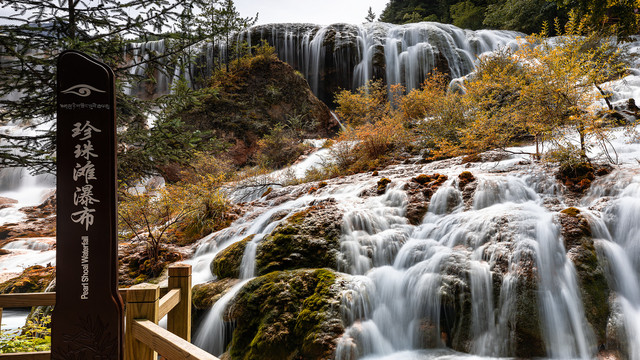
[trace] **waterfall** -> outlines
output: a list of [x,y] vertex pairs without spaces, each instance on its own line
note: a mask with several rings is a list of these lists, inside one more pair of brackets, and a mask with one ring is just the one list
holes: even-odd
[[[384,79],[387,84],[402,84],[409,90],[419,87],[429,73],[435,69],[450,74],[453,79],[470,73],[478,56],[505,46],[517,47],[517,38],[525,34],[509,31],[485,30],[474,31],[461,29],[452,25],[428,22],[397,25],[383,23],[368,23],[360,25],[336,24],[325,26],[310,24],[279,24],[257,25],[235,35],[235,46],[243,42],[253,45],[266,41],[275,48],[278,57],[303,74],[315,95],[330,103],[333,95],[338,89],[356,89],[372,79]],[[193,73],[205,80],[212,74],[215,54],[221,59],[226,50],[224,44],[216,44],[206,41],[191,47],[192,61],[182,60],[191,67],[185,68],[183,75],[197,87],[198,80],[190,78]],[[129,94],[139,94],[143,97],[168,93],[170,86],[180,75],[175,66],[174,71],[154,71],[156,83],[152,85],[130,85]],[[154,54],[166,52],[166,39],[146,43],[132,44],[127,52],[131,61],[142,62]],[[131,74],[142,75],[148,70],[148,65],[142,64],[131,68]]]
[[195,331],[194,344],[207,351],[218,356],[225,352],[225,347],[231,339],[229,337],[232,331],[231,325],[224,321],[224,316],[236,294],[241,290],[243,285],[255,277],[255,259],[257,246],[264,236],[270,233],[283,219],[276,215],[285,212],[291,213],[312,199],[302,198],[295,201],[286,203],[280,206],[276,206],[263,213],[248,223],[242,219],[232,226],[233,231],[224,230],[202,240],[194,258],[188,262],[194,267],[194,283],[199,283],[213,279],[208,266],[218,252],[250,235],[255,235],[251,241],[247,244],[240,268],[240,282],[232,287],[228,292],[217,301],[204,317],[199,328]]
[[[207,256],[207,264],[218,250],[249,235],[256,235],[247,245],[242,261],[242,280],[215,304],[197,333],[196,344],[220,355],[224,350],[232,325],[223,321],[223,316],[244,284],[255,276],[256,246],[283,220],[273,215],[284,212],[291,214],[306,208],[316,201],[332,198],[343,212],[340,248],[336,267],[347,281],[340,305],[346,329],[337,341],[334,357],[339,360],[494,358],[519,356],[523,326],[539,326],[540,356],[556,359],[593,359],[598,347],[591,324],[587,321],[576,269],[564,245],[556,212],[566,207],[564,190],[537,165],[522,161],[523,157],[515,156],[507,161],[442,168],[437,165],[396,165],[384,171],[392,180],[383,195],[362,196],[378,183],[367,174],[331,181],[318,192],[282,200],[257,199],[249,212],[230,227],[202,241],[197,259]],[[630,179],[622,168],[603,181],[595,182],[590,193],[584,196],[584,212],[589,214],[601,261],[607,263],[611,287],[616,293],[617,324],[623,348],[631,359],[639,359],[640,284],[637,275],[640,269],[637,220],[640,216],[640,176]],[[411,226],[405,217],[410,201],[407,190],[411,177],[421,173],[433,173],[434,168],[449,177],[433,194],[422,223]],[[465,195],[455,177],[463,171],[471,171],[476,177],[475,191]],[[599,211],[586,209],[592,203],[602,204],[603,199],[612,199]],[[627,159],[640,153],[637,143]],[[451,351],[451,347],[467,349],[468,354]],[[289,192],[300,194],[294,186]]]
[[[55,182],[55,177],[49,174],[33,175],[28,172],[26,168],[19,167],[13,168],[0,168],[0,197],[8,198],[17,202],[5,208],[0,207],[0,226],[6,223],[21,222],[24,218],[24,214],[18,210],[22,207],[39,205],[44,199],[43,197],[50,194]],[[42,131],[46,130],[49,125],[45,124],[39,126],[34,129],[15,122],[9,122],[8,124],[0,126],[0,133],[18,136],[28,136],[35,135]],[[11,150],[14,155],[21,155],[17,150]],[[4,140],[0,140],[0,145],[3,145]]]
[[[615,199],[609,202],[600,217],[590,212],[590,221],[594,237],[599,239],[597,244],[602,255],[606,260],[609,284],[615,295],[615,305],[614,310],[620,314],[617,318],[618,322],[611,325],[613,329],[621,329],[620,335],[625,334],[628,348],[628,355],[631,360],[640,360],[640,300],[640,221],[640,176],[636,175],[631,178],[621,179],[615,176],[609,176],[609,183],[616,186],[611,187],[615,192],[610,194]],[[602,191],[601,186],[593,191]]]

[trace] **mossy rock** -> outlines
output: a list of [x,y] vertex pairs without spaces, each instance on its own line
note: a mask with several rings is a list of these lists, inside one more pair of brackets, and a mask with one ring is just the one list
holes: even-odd
[[606,279],[605,272],[598,260],[590,225],[587,218],[582,215],[579,209],[571,207],[560,212],[558,219],[561,226],[562,236],[568,256],[574,264],[585,312],[586,318],[590,324],[599,344],[605,344],[607,323],[611,311],[608,299],[611,292]]
[[538,292],[538,285],[536,277],[524,276],[518,276],[516,282],[516,308],[514,336],[515,356],[527,358],[536,357],[542,357],[546,356],[546,351],[544,339],[541,326],[541,315],[539,311]]
[[409,203],[405,214],[410,224],[417,225],[421,223],[424,216],[427,212],[431,197],[437,190],[448,178],[447,176],[437,173],[429,175],[427,174],[421,174],[411,179],[411,181],[405,184],[404,189],[408,195]]
[[243,58],[231,65],[230,71],[217,73],[211,79],[211,83],[216,93],[209,91],[199,97],[197,105],[189,106],[177,115],[185,124],[195,130],[212,133],[222,141],[233,145],[225,152],[236,165],[244,165],[254,160],[259,148],[258,142],[266,136],[278,125],[285,125],[291,118],[300,118],[302,134],[306,137],[327,137],[339,132],[339,124],[331,115],[330,109],[314,95],[305,79],[300,77],[291,66],[273,56],[258,56],[253,58]]
[[468,257],[468,255],[454,252],[449,257],[443,264],[442,275],[442,285],[440,289],[441,303],[440,330],[441,334],[436,334],[444,337],[445,345],[457,351],[468,352],[472,350],[470,347],[473,335],[471,327],[473,322],[471,292],[469,276],[470,267]]
[[574,207],[569,207],[569,208],[562,210],[561,213],[564,214],[574,217],[579,217],[577,216],[581,214],[580,210]]
[[333,201],[325,201],[293,214],[281,224],[269,235],[262,240],[257,248],[256,265],[258,274],[263,275],[276,270],[289,270],[303,268],[320,268],[324,267],[337,268],[337,256],[339,251],[342,220],[342,212],[335,206]]
[[588,189],[595,178],[595,169],[589,162],[581,162],[580,163],[560,166],[556,178],[562,182],[569,190],[580,193]]
[[47,267],[36,265],[25,269],[18,277],[6,281],[0,285],[0,294],[27,293],[40,292],[44,291],[51,282],[51,281],[55,279],[55,266],[49,266]]
[[230,278],[227,278],[219,280],[196,285],[192,289],[192,328],[197,329],[206,315],[209,309],[236,284],[241,280]]
[[199,310],[204,310],[209,309],[232,287],[240,281],[238,279],[228,278],[195,285],[192,289],[192,304],[194,309]]
[[327,359],[333,356],[337,340],[345,330],[339,311],[339,291],[334,285],[336,281],[336,273],[327,269],[280,271],[261,276],[248,282],[237,295],[226,320],[236,323],[227,355],[230,359],[274,360],[289,359]]
[[417,183],[421,185],[423,185],[431,181],[432,181],[432,177],[426,174],[421,174],[417,176],[413,178],[412,177],[412,181]]
[[240,268],[245,249],[248,243],[253,239],[255,235],[250,235],[244,239],[228,246],[217,254],[211,263],[211,272],[220,279],[227,278],[239,278]]

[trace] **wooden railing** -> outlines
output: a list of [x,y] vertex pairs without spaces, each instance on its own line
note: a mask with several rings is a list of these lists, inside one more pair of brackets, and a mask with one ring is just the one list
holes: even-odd
[[[156,360],[158,353],[167,360],[219,360],[212,355],[190,343],[191,337],[191,265],[176,264],[169,267],[168,292],[160,298],[160,288],[156,285],[119,290],[126,304],[125,339],[125,360]],[[16,294],[0,295],[0,324],[2,316],[2,309],[7,308],[55,305],[55,293],[32,293],[30,294]],[[0,359],[13,360],[50,360],[52,354],[48,351],[41,352],[0,354]],[[156,323],[167,314],[167,330],[163,329]]]

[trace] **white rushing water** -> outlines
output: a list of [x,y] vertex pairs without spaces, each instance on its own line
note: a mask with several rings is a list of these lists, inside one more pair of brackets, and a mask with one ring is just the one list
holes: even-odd
[[[0,197],[7,198],[18,202],[14,204],[11,204],[5,208],[0,208],[0,226],[9,223],[16,223],[22,221],[25,217],[23,213],[18,210],[22,207],[39,205],[43,200],[45,196],[49,194],[54,186],[55,180],[53,176],[45,174],[35,176],[31,174],[24,168],[0,168]],[[27,128],[23,125],[16,123],[9,123],[0,127],[0,133],[18,136],[26,136],[35,135],[51,126],[46,124],[33,129]]]
[[[629,353],[629,358],[635,360],[640,359],[640,317],[640,176],[637,171],[615,176],[609,176],[608,182],[619,187],[610,187],[602,185],[593,189],[592,194],[583,205],[592,206],[605,196],[611,198],[606,204],[602,211],[592,211],[591,216],[591,222],[594,238],[600,239],[597,243],[600,255],[606,259],[609,284],[615,295],[614,306],[614,311],[618,312],[618,321],[610,325],[621,334],[625,334]],[[601,193],[606,189],[609,193]]]
[[[203,240],[193,264],[211,279],[209,263],[221,249],[256,233],[251,244],[256,244],[283,221],[282,214],[296,213],[318,200],[332,198],[343,212],[341,245],[337,269],[350,275],[349,288],[342,296],[346,331],[338,341],[335,360],[374,359],[437,359],[514,357],[516,345],[518,279],[530,271],[537,285],[531,296],[538,308],[544,353],[554,359],[593,359],[599,345],[586,319],[575,269],[564,247],[555,213],[573,204],[546,167],[519,155],[500,161],[462,165],[456,161],[437,162],[426,165],[397,165],[379,173],[392,180],[383,195],[361,197],[376,185],[377,179],[365,174],[329,181],[327,186],[310,195],[303,191],[304,185],[290,187],[292,197],[288,200],[257,198],[246,215],[228,228]],[[616,302],[622,323],[618,325],[630,358],[639,359],[640,289],[638,279],[640,272],[640,222],[640,172],[636,159],[640,159],[640,143],[630,142],[620,130],[613,133],[612,145],[625,150],[618,168],[610,175],[594,183],[593,188],[583,199],[585,209],[591,202],[601,204],[604,199],[611,199],[603,209],[587,211],[593,216],[594,231],[602,257],[608,257],[610,286],[616,291]],[[196,344],[221,355],[230,333],[229,325],[222,320],[224,312],[244,283],[256,275],[251,265],[251,271],[243,270],[242,281],[217,302],[197,332]],[[436,173],[450,177],[432,196],[428,211],[420,225],[410,225],[405,217],[409,200],[404,187],[414,175]],[[451,323],[460,296],[466,296],[470,304],[468,323],[471,355],[446,350],[462,335],[456,332],[460,325]],[[457,175],[466,170],[475,174],[477,187],[471,198],[466,199],[458,184]],[[255,247],[247,246],[243,264],[254,264]]]
[[[255,260],[258,243],[290,215],[320,200],[334,199],[343,213],[341,243],[336,267],[348,281],[342,304],[346,328],[337,345],[335,359],[469,359],[515,357],[518,344],[518,295],[524,278],[535,279],[530,300],[539,314],[542,352],[552,359],[594,359],[599,345],[586,319],[575,267],[567,255],[557,220],[558,211],[575,204],[545,165],[534,163],[524,156],[512,156],[506,160],[462,165],[457,159],[422,165],[397,165],[379,172],[392,180],[382,196],[370,192],[379,179],[366,173],[328,181],[326,186],[309,195],[304,184],[287,188],[290,196],[265,197],[263,188],[244,189],[239,198],[252,202],[244,216],[228,227],[201,240],[192,260],[194,284],[215,280],[210,270],[211,260],[223,249],[252,235],[241,264],[240,279],[207,313],[195,335],[193,343],[217,355],[224,352],[232,326],[224,322],[224,313],[244,284],[256,277]],[[497,31],[468,31],[436,23],[396,25],[378,23],[361,25],[336,24],[324,27],[307,24],[279,24],[258,26],[238,36],[254,45],[264,38],[274,45],[280,57],[304,73],[316,95],[323,88],[322,71],[331,63],[347,88],[357,87],[374,77],[385,77],[389,83],[401,83],[414,89],[435,66],[445,63],[451,75],[462,76],[470,72],[477,56],[501,46],[514,46],[517,33]],[[611,142],[617,151],[619,163],[612,174],[593,183],[592,190],[581,199],[580,209],[589,217],[602,266],[606,268],[608,282],[613,292],[612,311],[607,330],[618,334],[620,347],[631,360],[640,359],[640,144],[625,137],[622,130],[613,131]],[[17,207],[37,203],[40,189],[48,189],[49,183],[3,168],[0,172],[0,195],[18,200],[18,204],[0,211],[0,224],[21,220]],[[427,212],[419,225],[411,225],[406,217],[409,201],[405,187],[415,175],[439,172],[449,177],[432,196]],[[18,272],[28,264],[53,262],[55,251],[33,239],[8,244],[0,266],[1,272]],[[640,95],[637,72],[620,81],[607,84],[617,104]],[[326,161],[329,149],[322,149],[290,168],[270,176],[301,178],[308,169]],[[471,171],[476,177],[476,190],[468,198],[456,178],[462,171]],[[133,56],[143,59],[153,51],[164,52],[167,44],[161,41],[140,45]],[[457,308],[459,303],[468,304],[466,323],[470,335],[458,333],[462,324],[453,322],[464,309]],[[181,71],[177,70],[158,77],[157,89],[167,88]],[[466,338],[470,354],[457,353],[448,349]],[[213,57],[211,44],[204,44],[207,64]],[[133,67],[132,73],[142,73],[142,68]],[[131,94],[145,90],[131,88]]]
[[[307,80],[314,94],[330,100],[330,92],[339,88],[355,89],[375,78],[385,78],[388,84],[403,84],[409,89],[418,88],[428,74],[437,67],[440,71],[449,73],[455,78],[466,75],[472,71],[478,56],[505,46],[517,47],[516,39],[524,34],[511,31],[485,30],[474,31],[461,29],[452,25],[428,22],[399,25],[375,22],[358,25],[336,24],[325,26],[310,24],[280,24],[258,25],[237,34],[236,44],[247,42],[249,46],[258,45],[264,40],[274,47],[279,57],[300,72]],[[209,78],[214,68],[214,59],[225,59],[225,44],[205,42],[191,47],[192,60],[183,60],[184,65],[173,65],[153,74],[157,80],[153,85],[154,89],[144,84],[129,86],[129,93],[145,97],[169,93],[171,84],[183,75],[188,82],[193,78]],[[146,43],[132,44],[129,50],[131,60],[141,64],[130,69],[131,74],[142,75],[148,70],[143,61],[156,54],[164,53],[169,46],[166,39]],[[331,79],[327,79],[326,73],[332,73]],[[336,87],[331,91],[327,87]]]

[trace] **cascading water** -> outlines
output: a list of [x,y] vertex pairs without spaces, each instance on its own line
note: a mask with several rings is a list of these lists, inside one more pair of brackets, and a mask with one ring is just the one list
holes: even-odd
[[[360,25],[338,24],[323,26],[308,24],[280,24],[258,25],[237,34],[235,42],[239,44],[245,42],[253,46],[265,41],[274,47],[279,57],[304,75],[315,95],[330,102],[334,92],[339,89],[354,89],[363,85],[369,80],[383,78],[389,84],[404,84],[408,90],[419,87],[427,75],[434,69],[449,73],[454,78],[466,75],[473,70],[473,63],[479,55],[505,46],[516,47],[516,39],[525,34],[509,31],[483,30],[476,31],[464,30],[451,25],[426,22],[414,24],[398,25],[382,23],[368,23]],[[214,58],[225,58],[220,53],[227,51],[222,44],[213,44],[206,42],[192,47],[194,61],[183,63],[192,65],[183,69],[183,74],[190,82],[194,73],[204,80],[212,74]],[[147,59],[154,54],[165,52],[166,45],[164,40],[134,45],[129,51],[132,59],[138,62]],[[179,76],[179,66],[173,71],[158,72],[154,75],[157,80],[155,86],[157,94],[167,94],[170,86]],[[146,97],[150,95],[144,86],[130,86],[130,92]],[[142,75],[147,69],[147,65],[142,64],[131,68],[131,74]]]
[[[48,174],[44,174],[35,176],[31,174],[25,168],[18,167],[14,168],[0,168],[0,197],[11,199],[17,202],[5,208],[0,208],[0,225],[12,222],[18,222],[24,219],[24,214],[17,210],[21,207],[39,205],[43,200],[45,195],[50,194],[55,182],[54,176]],[[0,133],[15,136],[31,136],[45,130],[49,125],[45,124],[34,128],[28,128],[22,124],[11,122],[7,124],[0,126]],[[21,155],[16,151],[12,151],[16,155]],[[1,146],[3,140],[0,140]]]
[[[629,359],[636,360],[640,359],[640,302],[640,221],[640,174],[627,173],[625,177],[610,176],[602,182],[611,186],[596,186],[592,191],[593,195],[586,200],[594,198],[601,199],[597,193],[609,188],[613,193],[608,193],[613,199],[608,202],[599,217],[597,212],[588,212],[594,238],[599,239],[596,243],[601,254],[606,260],[609,284],[615,295],[614,310],[618,315],[610,326],[612,332],[618,333],[623,340],[626,334],[626,341],[621,340],[621,346],[627,346]],[[595,205],[597,201],[585,202],[585,206]]]
[[[476,200],[490,198],[494,200],[474,210],[462,212],[458,202],[459,196],[451,196],[452,187],[444,185],[436,194],[423,224],[412,230],[408,240],[401,248],[392,266],[380,264],[366,274],[374,284],[368,298],[374,298],[372,309],[364,318],[369,320],[356,322],[348,329],[338,345],[336,359],[352,359],[364,356],[388,356],[401,351],[450,345],[458,335],[451,332],[445,319],[452,310],[443,301],[443,286],[449,286],[447,276],[454,270],[464,272],[469,279],[472,307],[471,320],[474,343],[471,348],[475,354],[487,356],[512,356],[508,323],[514,309],[508,301],[512,296],[512,282],[507,278],[515,275],[507,273],[501,286],[499,307],[494,308],[492,270],[497,253],[510,246],[516,247],[510,262],[511,271],[517,271],[522,265],[518,264],[518,251],[533,252],[540,270],[540,302],[545,310],[544,317],[547,351],[553,358],[590,358],[593,353],[593,341],[582,331],[585,321],[571,263],[567,260],[563,247],[559,246],[557,230],[548,211],[539,205],[540,200],[534,191],[522,182],[506,178],[501,186],[494,180],[482,180],[476,193]],[[358,225],[379,233],[378,224],[388,222],[386,215]],[[454,213],[442,213],[439,198],[453,200]],[[500,218],[508,218],[506,229],[497,229]],[[503,231],[501,242],[494,239],[497,231]],[[503,196],[505,187],[512,189],[510,196]],[[557,273],[551,270],[559,267],[567,270]],[[376,246],[371,248],[376,259]]]
[[[453,78],[469,74],[473,69],[473,63],[479,55],[506,46],[517,47],[516,38],[524,35],[516,32],[483,30],[477,31],[463,30],[452,25],[425,22],[405,25],[395,25],[383,23],[368,23],[360,25],[336,24],[323,27],[318,26],[314,29],[308,24],[273,24],[256,26],[238,35],[238,41],[248,41],[252,44],[257,44],[264,39],[277,49],[279,57],[303,73],[311,85],[315,95],[323,95],[320,83],[327,87],[338,87],[354,89],[365,84],[369,80],[375,78],[385,78],[388,84],[403,84],[409,89],[417,88],[429,73],[437,67],[441,71],[450,73]],[[337,74],[336,79],[328,80],[322,66],[329,66],[336,69]]]
[[[334,199],[343,213],[341,242],[336,267],[349,280],[343,293],[341,307],[346,330],[338,340],[334,357],[339,360],[372,359],[492,358],[522,356],[523,339],[531,331],[539,331],[540,339],[532,341],[535,353],[553,359],[593,359],[599,346],[586,315],[576,269],[564,245],[557,212],[566,207],[564,191],[543,167],[517,156],[510,159],[465,167],[456,163],[445,170],[438,166],[397,165],[380,174],[393,179],[383,195],[363,196],[376,186],[376,180],[363,174],[333,182],[312,195],[296,187],[291,189],[293,198],[277,201],[254,198],[255,213],[249,212],[229,228],[204,241],[201,247],[207,266],[218,250],[210,251],[211,244],[231,244],[255,233],[251,244],[257,244],[281,222],[274,214],[297,212],[322,199]],[[640,288],[637,275],[640,269],[637,221],[640,216],[640,176],[614,191],[615,175],[625,174],[627,168],[615,172],[607,186],[594,185],[594,190],[584,197],[585,201],[601,202],[603,194],[596,189],[609,189],[607,195],[616,197],[603,212],[599,230],[594,229],[603,258],[610,258],[610,277],[616,284],[619,318],[626,319],[619,327],[630,358],[638,359]],[[222,317],[244,284],[254,276],[256,272],[242,270],[241,281],[216,303],[198,331],[197,344],[219,355],[223,352],[230,332]],[[422,223],[412,226],[406,218],[409,202],[407,188],[413,175],[432,172],[434,168],[449,177],[432,196]],[[456,176],[466,170],[476,174],[476,184],[471,196],[462,190]],[[255,247],[248,245],[242,263],[254,269]],[[640,154],[640,146],[634,143],[626,158]],[[454,352],[450,348],[462,349],[469,354]]]

